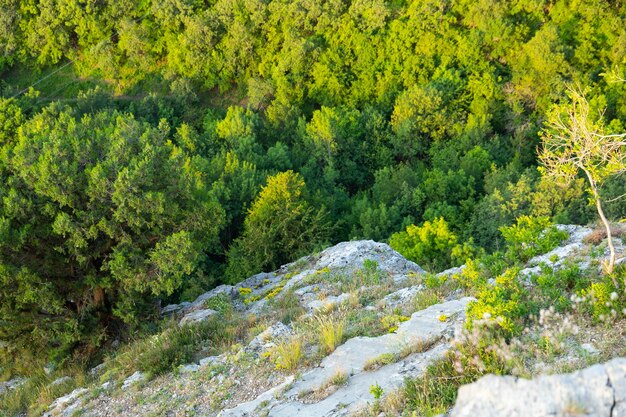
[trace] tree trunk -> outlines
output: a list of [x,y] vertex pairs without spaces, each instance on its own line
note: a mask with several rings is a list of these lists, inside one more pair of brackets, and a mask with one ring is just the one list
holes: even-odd
[[105,298],[105,293],[104,288],[103,288],[99,286],[94,288],[93,295],[93,299],[94,305],[98,306],[102,306],[104,304]]
[[[606,274],[612,275],[614,268],[616,254],[612,239],[612,235],[610,225],[604,213],[601,203],[600,197],[594,180],[590,173],[586,169],[584,171],[588,178],[594,197],[597,211],[604,226],[606,231],[607,237],[607,241],[610,252],[609,262],[606,265]],[[612,276],[611,277],[616,289],[619,288],[618,284],[615,278]]]

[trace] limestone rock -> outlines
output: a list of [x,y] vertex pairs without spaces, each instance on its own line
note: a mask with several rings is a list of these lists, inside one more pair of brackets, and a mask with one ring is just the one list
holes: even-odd
[[403,288],[388,295],[383,298],[380,303],[384,306],[390,308],[394,308],[401,305],[411,302],[415,297],[418,293],[424,289],[423,284],[414,286]]
[[51,386],[56,386],[64,384],[68,382],[72,381],[72,377],[68,376],[64,376],[54,380],[50,385]]
[[79,410],[82,404],[82,396],[88,392],[88,390],[84,388],[77,388],[70,393],[64,396],[58,398],[49,406],[48,411],[43,414],[42,417],[70,417]]
[[557,229],[567,232],[569,235],[568,239],[560,246],[545,254],[534,257],[528,263],[529,268],[543,263],[556,267],[560,266],[564,260],[571,257],[586,246],[583,242],[583,238],[593,231],[590,228],[576,225],[556,225]]
[[122,390],[123,390],[127,389],[133,385],[142,381],[145,379],[145,375],[141,372],[137,371],[134,373],[129,377],[125,379],[122,385]]
[[364,261],[369,260],[377,262],[380,270],[387,272],[393,275],[406,275],[410,273],[424,273],[423,269],[413,262],[406,259],[386,244],[372,241],[373,240],[364,240],[360,241],[342,242],[321,252],[319,259],[315,263],[315,269],[319,269],[328,268],[332,270],[354,270],[362,267]]
[[508,376],[500,376],[488,375],[471,384],[461,387],[456,404],[449,417],[498,417],[502,416],[515,417],[565,417],[574,415],[598,417],[615,417],[626,416],[626,358],[618,358],[604,364],[597,365],[569,374],[541,376],[529,380]]
[[263,331],[252,340],[247,346],[246,350],[251,352],[262,353],[275,346],[276,342],[289,337],[292,333],[292,329],[281,322],[277,322]]
[[190,373],[197,372],[199,369],[200,368],[198,364],[185,364],[187,365],[182,365],[179,367],[179,371],[182,373]]
[[[279,386],[283,395],[278,395],[278,387],[273,388],[250,402],[243,403],[234,408],[222,411],[219,417],[239,417],[265,415],[269,417],[284,417],[288,416],[315,417],[346,416],[361,411],[374,400],[369,388],[376,383],[380,385],[384,392],[388,393],[401,386],[406,377],[414,377],[423,373],[428,365],[445,354],[449,347],[445,340],[463,321],[465,309],[471,298],[466,298],[432,306],[413,314],[409,320],[401,324],[396,333],[391,333],[376,337],[355,337],[340,346],[331,354],[323,359],[320,366],[307,372],[298,380],[287,385]],[[346,385],[339,387],[325,398],[317,402],[309,403],[301,401],[301,395],[321,389],[336,373],[344,373],[348,379]],[[397,361],[372,370],[367,366],[382,355],[396,355]],[[407,346],[415,347],[414,354]]]
[[0,395],[10,390],[16,389],[17,388],[21,385],[27,381],[27,379],[25,378],[18,377],[4,382],[0,382]]
[[306,306],[307,310],[311,313],[313,313],[319,310],[329,309],[337,305],[341,304],[345,302],[350,298],[350,294],[344,293],[337,296],[328,296],[323,299],[315,299],[307,303]]
[[216,314],[218,314],[217,311],[210,309],[201,309],[203,310],[198,310],[191,312],[187,314],[180,320],[179,325],[182,326],[193,323],[197,323],[205,321]]

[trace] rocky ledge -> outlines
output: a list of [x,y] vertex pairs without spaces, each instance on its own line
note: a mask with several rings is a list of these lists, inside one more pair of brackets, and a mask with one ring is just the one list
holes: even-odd
[[603,364],[598,364],[582,370],[568,374],[540,376],[530,380],[508,376],[488,375],[471,384],[461,387],[456,404],[449,417],[568,417],[577,416],[600,417],[626,417],[626,358],[618,358]]

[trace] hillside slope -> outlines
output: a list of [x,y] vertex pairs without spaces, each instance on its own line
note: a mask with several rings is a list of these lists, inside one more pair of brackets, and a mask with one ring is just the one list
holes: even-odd
[[[343,242],[316,255],[305,257],[274,272],[257,274],[234,286],[221,286],[202,295],[192,303],[167,306],[162,310],[181,326],[196,326],[204,321],[221,320],[227,315],[240,316],[242,325],[252,329],[243,338],[217,352],[208,347],[205,353],[199,352],[195,361],[179,367],[176,371],[154,377],[138,371],[125,380],[109,380],[106,371],[96,386],[88,390],[78,390],[51,405],[47,416],[69,416],[78,411],[85,416],[165,415],[240,416],[332,416],[357,415],[406,415],[401,392],[406,381],[424,376],[429,368],[453,352],[462,338],[467,306],[474,300],[463,288],[452,284],[465,267],[451,269],[435,275],[429,274],[384,244],[368,241]],[[611,329],[604,329],[604,341],[598,338],[597,327],[589,326],[567,340],[567,348],[549,360],[537,356],[525,365],[536,374],[580,367],[615,354],[615,346],[624,345],[624,333],[618,325]],[[591,229],[578,226],[557,226],[570,235],[560,246],[529,261],[518,277],[526,277],[526,286],[533,292],[532,277],[543,268],[565,268],[573,263],[596,269],[598,246],[587,242]],[[497,393],[477,415],[497,415]],[[475,392],[492,388],[491,380],[482,381]],[[445,283],[433,292],[432,279]],[[571,385],[557,383],[559,390],[569,390]],[[545,331],[545,326],[528,332]],[[452,415],[469,415],[455,410]],[[618,240],[620,254],[624,249]],[[496,408],[487,410],[492,402]]]

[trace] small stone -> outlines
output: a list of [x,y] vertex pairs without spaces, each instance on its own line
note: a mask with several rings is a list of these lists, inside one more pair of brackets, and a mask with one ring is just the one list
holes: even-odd
[[195,364],[189,364],[185,365],[182,365],[180,368],[180,372],[183,373],[190,373],[197,372],[199,368],[199,365]]
[[12,379],[5,382],[0,382],[0,394],[3,394],[9,390],[12,390],[17,388],[21,385],[27,381],[27,379],[25,378],[18,377]]
[[51,383],[50,386],[56,386],[72,381],[72,377],[68,376],[65,376],[58,378]]
[[202,310],[197,310],[187,314],[179,321],[179,326],[183,326],[189,324],[202,322],[207,320],[214,315],[219,313],[217,311],[210,309],[204,309]]
[[592,344],[590,343],[585,343],[581,345],[581,348],[591,355],[594,355],[599,353],[598,349]]
[[104,363],[102,363],[92,368],[89,372],[91,376],[96,377],[103,374],[105,370],[106,367]]
[[202,359],[199,361],[199,365],[202,367],[214,364],[220,361],[218,356],[211,356]]
[[122,387],[123,390],[128,388],[135,384],[144,380],[145,376],[142,372],[138,371],[137,371],[129,377],[124,380]]

